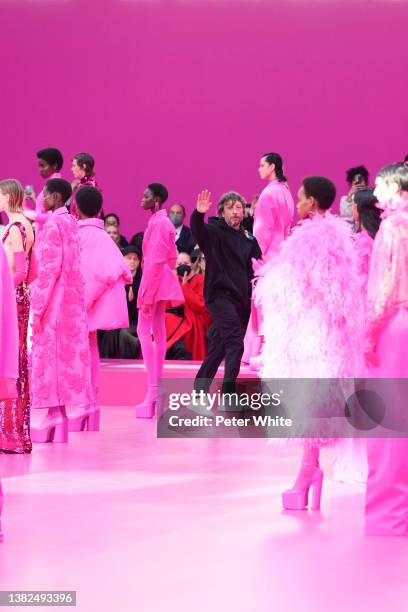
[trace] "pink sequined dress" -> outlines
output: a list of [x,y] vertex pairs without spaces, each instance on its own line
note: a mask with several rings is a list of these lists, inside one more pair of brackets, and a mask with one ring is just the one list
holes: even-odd
[[1,280],[0,285],[0,399],[17,398],[17,393],[16,382],[18,375],[18,338],[17,315],[15,293],[7,255],[1,240],[0,241],[0,276]]
[[[15,289],[17,309],[19,342],[19,372],[17,382],[18,398],[0,401],[0,452],[30,453],[32,449],[30,437],[30,396],[27,353],[27,337],[30,306],[30,297],[28,285],[28,279],[30,263],[31,250],[26,255],[26,277]],[[26,251],[27,239],[25,227],[22,223],[17,222],[10,225],[3,237],[3,243],[7,239],[11,227],[15,226],[20,230],[23,246],[23,250]]]
[[37,248],[38,274],[32,290],[32,309],[34,316],[40,319],[41,330],[34,330],[32,356],[32,404],[34,408],[73,405],[90,405],[94,399],[91,385],[90,354],[88,335],[88,325],[85,302],[84,280],[81,268],[81,250],[78,223],[64,206],[51,214],[44,225]]
[[[81,179],[77,187],[73,191],[72,196],[70,202],[70,213],[77,219],[79,219],[76,200],[76,194],[82,187],[87,186],[91,186],[101,190],[101,189],[96,179],[95,175],[91,176],[86,176]],[[97,219],[101,217],[100,212],[97,216]]]

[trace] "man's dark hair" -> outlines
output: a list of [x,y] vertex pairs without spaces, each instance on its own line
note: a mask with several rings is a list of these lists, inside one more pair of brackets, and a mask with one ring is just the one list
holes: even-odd
[[49,193],[53,194],[54,193],[59,193],[61,196],[62,202],[65,203],[68,201],[72,194],[72,189],[70,183],[64,179],[60,178],[55,178],[53,179],[49,179],[46,183],[45,187]]
[[396,163],[384,167],[378,172],[377,177],[382,178],[385,182],[390,183],[396,183],[401,191],[408,191],[408,168],[404,164],[400,163]]
[[75,197],[76,202],[79,210],[88,218],[96,217],[100,212],[102,208],[103,201],[103,197],[101,192],[96,188],[92,186],[84,186],[78,190]]
[[45,160],[49,165],[56,165],[58,171],[60,171],[63,165],[63,157],[61,153],[58,149],[50,147],[51,148],[45,148],[41,150],[36,153],[37,158]]
[[332,205],[336,196],[336,189],[332,181],[324,177],[318,176],[311,176],[313,177],[308,177],[303,180],[303,186],[306,197],[312,197],[317,200],[319,208],[325,210],[329,209]]
[[83,153],[76,154],[73,159],[77,161],[77,164],[81,167],[85,166],[84,170],[87,177],[92,176],[94,172],[94,168],[95,162],[93,157],[88,153],[83,152]]
[[381,221],[381,212],[377,205],[378,201],[374,194],[373,189],[368,188],[357,191],[354,195],[354,201],[357,207],[359,218],[360,232],[363,226],[372,238],[374,239],[378,231]]
[[364,178],[365,182],[368,184],[369,173],[365,166],[361,165],[361,166],[354,167],[349,169],[346,173],[346,178],[347,182],[351,185],[355,177],[355,176],[360,175]]
[[265,158],[268,164],[275,164],[275,171],[277,178],[280,182],[287,182],[287,178],[283,175],[283,162],[282,157],[277,153],[274,152],[270,153],[266,153],[261,157]]
[[148,189],[152,192],[154,197],[159,199],[162,205],[168,198],[168,192],[165,186],[161,184],[157,183],[152,183],[148,185]]

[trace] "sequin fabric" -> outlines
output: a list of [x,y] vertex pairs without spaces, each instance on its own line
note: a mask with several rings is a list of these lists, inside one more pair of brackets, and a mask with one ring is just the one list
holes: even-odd
[[[15,289],[17,306],[19,341],[19,375],[17,382],[18,399],[0,400],[0,451],[17,453],[22,454],[31,452],[32,448],[30,437],[30,396],[28,370],[27,339],[30,304],[30,292],[25,280]],[[21,232],[24,251],[26,248],[26,232],[23,224],[18,222],[12,225],[17,226]],[[3,237],[3,243],[7,238],[10,228]],[[29,254],[27,260],[27,275],[29,267]]]

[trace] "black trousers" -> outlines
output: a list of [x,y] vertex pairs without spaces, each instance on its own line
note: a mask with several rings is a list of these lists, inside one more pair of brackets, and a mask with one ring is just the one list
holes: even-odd
[[249,309],[235,303],[227,297],[220,297],[206,304],[212,318],[212,324],[207,333],[207,356],[203,362],[197,374],[194,386],[195,390],[208,392],[212,381],[223,359],[225,359],[225,370],[222,391],[226,393],[235,393],[235,382],[239,374],[241,361],[244,349],[244,338],[249,318]]

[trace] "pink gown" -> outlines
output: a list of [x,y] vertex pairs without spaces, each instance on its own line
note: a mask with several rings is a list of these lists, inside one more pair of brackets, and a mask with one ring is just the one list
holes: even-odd
[[68,213],[65,206],[53,212],[48,218],[41,233],[37,251],[38,275],[33,287],[31,303],[33,314],[41,317],[42,330],[33,334],[32,365],[32,404],[34,408],[71,405],[88,405],[93,403],[93,396],[90,372],[90,354],[88,338],[88,327],[84,291],[84,281],[81,268],[81,250],[78,224],[74,217]]
[[[375,346],[379,363],[378,367],[370,367],[370,376],[380,378],[408,378],[408,197],[393,211],[388,211],[375,240],[369,274],[368,287],[367,332],[367,350]],[[408,438],[384,437],[367,440],[369,471],[367,487],[365,514],[367,535],[383,535],[408,536]],[[396,423],[406,423],[400,431],[407,432],[406,389],[406,382],[401,384],[396,379],[393,383],[393,396],[398,399],[398,391],[401,387],[402,401],[388,406],[388,411],[395,410]]]
[[17,391],[16,382],[18,375],[19,367],[19,351],[16,298],[12,277],[10,271],[8,260],[2,241],[0,239],[0,276],[1,280],[0,285],[0,398],[3,399],[17,397]]
[[[294,202],[288,186],[276,179],[271,181],[262,192],[257,203],[254,214],[254,225],[253,232],[262,251],[263,259],[265,263],[278,253],[280,245],[288,236],[293,222],[294,212]],[[251,313],[244,342],[244,354],[242,359],[243,363],[249,363],[251,358],[257,357],[261,348],[261,336],[263,335],[262,314],[260,307],[255,307],[256,297],[256,287],[253,294]]]
[[[18,396],[16,399],[0,400],[0,451],[19,453],[31,453],[32,445],[30,438],[30,397],[28,367],[27,338],[30,307],[30,297],[28,284],[30,268],[31,250],[26,256],[26,277],[15,289],[15,296],[17,307],[19,338],[19,373],[17,381]],[[23,250],[26,251],[26,231],[23,224],[19,223],[10,224],[8,231],[3,236],[3,243],[7,239],[10,229],[14,225],[18,227],[22,238]]]

